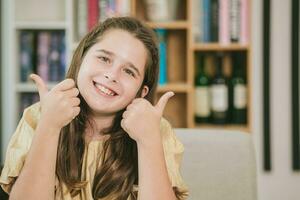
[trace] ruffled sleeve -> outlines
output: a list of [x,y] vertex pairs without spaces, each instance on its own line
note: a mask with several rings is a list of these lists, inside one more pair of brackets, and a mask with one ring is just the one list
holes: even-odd
[[29,150],[37,123],[40,116],[40,104],[36,103],[29,107],[24,110],[22,117],[14,133],[11,138],[7,148],[6,156],[4,166],[1,174],[0,181],[1,186],[5,192],[10,193],[12,186],[19,175],[24,164],[25,159]]
[[186,196],[188,193],[188,189],[180,173],[180,167],[184,150],[184,146],[183,145],[176,136],[170,124],[166,119],[162,118],[161,123],[161,127],[160,127],[163,140],[163,144],[166,163],[169,177],[171,181],[172,185],[175,190],[185,194]]

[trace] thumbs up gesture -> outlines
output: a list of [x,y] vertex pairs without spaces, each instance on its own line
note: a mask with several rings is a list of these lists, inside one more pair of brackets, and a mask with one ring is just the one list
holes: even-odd
[[44,120],[50,127],[55,128],[59,130],[69,123],[79,114],[80,110],[79,103],[80,105],[80,99],[78,98],[79,90],[75,87],[75,83],[73,79],[68,79],[64,80],[55,86],[49,91],[47,86],[43,80],[37,74],[33,74],[29,76],[35,83],[38,89],[40,99],[41,107],[41,119],[39,120]]
[[161,97],[156,105],[151,105],[151,103],[143,98],[137,98],[132,101],[132,103],[127,106],[126,110],[123,114],[121,122],[121,126],[129,135],[133,139],[138,143],[145,143],[149,142],[158,141],[155,139],[160,139],[160,121],[163,114],[164,109],[168,101],[174,94],[173,92],[167,92]]

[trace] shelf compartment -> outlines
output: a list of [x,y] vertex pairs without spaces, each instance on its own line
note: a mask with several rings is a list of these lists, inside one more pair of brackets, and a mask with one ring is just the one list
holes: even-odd
[[[173,128],[182,128],[187,127],[187,106],[186,108],[187,102],[187,95],[184,93],[178,93],[169,99],[167,103],[163,113],[163,117],[169,121]],[[162,93],[161,93],[157,95],[157,100],[164,94]]]
[[234,51],[247,50],[249,49],[249,45],[239,44],[229,44],[225,45],[218,43],[197,43],[193,45],[193,50],[196,51]]
[[183,50],[187,49],[187,41],[186,37],[187,31],[183,30],[169,30],[167,33],[167,75],[168,83],[187,82],[187,55],[185,51]]

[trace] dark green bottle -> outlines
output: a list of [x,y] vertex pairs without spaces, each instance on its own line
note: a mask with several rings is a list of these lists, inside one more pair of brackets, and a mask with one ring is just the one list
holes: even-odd
[[206,73],[205,70],[205,57],[202,53],[199,57],[197,66],[198,72],[195,78],[195,121],[198,123],[208,123],[210,118],[211,113],[210,108],[210,101],[209,82],[209,78]]
[[233,56],[233,76],[230,82],[231,82],[231,89],[232,93],[231,102],[231,122],[234,124],[246,124],[247,122],[247,85],[245,77],[245,70],[246,60],[244,54],[236,53]]
[[214,78],[212,79],[211,86],[211,110],[212,122],[215,124],[225,124],[228,122],[229,104],[229,97],[228,82],[223,73],[223,55],[221,54],[217,54],[215,60],[216,73]]

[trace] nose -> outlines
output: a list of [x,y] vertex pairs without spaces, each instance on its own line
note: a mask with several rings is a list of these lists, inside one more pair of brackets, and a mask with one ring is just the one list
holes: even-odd
[[107,71],[104,75],[104,77],[110,81],[117,83],[118,81],[118,74],[117,70],[110,70],[112,71]]

